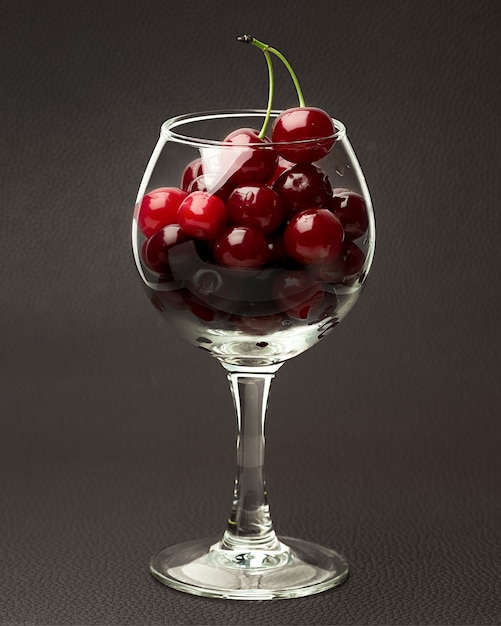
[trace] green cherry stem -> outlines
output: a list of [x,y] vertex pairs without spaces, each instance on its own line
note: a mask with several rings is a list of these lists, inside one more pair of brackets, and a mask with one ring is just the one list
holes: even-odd
[[253,45],[263,51],[264,53],[268,52],[277,56],[287,69],[293,81],[298,97],[300,107],[305,107],[305,102],[304,97],[296,75],[292,67],[286,58],[281,52],[249,35],[243,35],[237,38],[240,41]]
[[274,77],[272,64],[270,55],[267,50],[263,50],[263,51],[267,64],[269,76],[269,90],[268,101],[265,118],[261,129],[259,135],[258,135],[260,139],[264,139],[266,132],[270,119],[273,101],[274,89]]
[[270,121],[274,92],[274,75],[272,63],[270,55],[268,51],[268,47],[264,44],[247,35],[242,35],[236,40],[247,43],[251,43],[261,49],[265,57],[268,69],[269,81],[269,85],[268,102],[264,121],[258,136],[260,139],[264,139]]

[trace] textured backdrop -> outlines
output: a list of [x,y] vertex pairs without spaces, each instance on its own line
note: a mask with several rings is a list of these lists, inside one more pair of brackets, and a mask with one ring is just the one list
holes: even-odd
[[[500,624],[501,620],[501,425],[500,421],[501,197],[500,147],[501,5],[497,0],[210,1],[192,0],[0,0],[0,14],[1,304],[0,483],[0,623],[7,624]],[[133,267],[129,238],[132,209],[139,182],[163,120],[177,113],[215,108],[264,107],[268,79],[262,55],[234,39],[248,32],[282,50],[296,69],[308,102],[325,108],[344,122],[368,180],[377,214],[378,239],[375,263],[361,302],[328,340],[283,367],[275,381],[269,406],[267,476],[276,530],[332,546],[348,556],[351,578],[340,588],[300,600],[252,603],[199,599],[163,587],[147,573],[150,554],[171,543],[221,532],[231,504],[235,430],[230,395],[221,365],[182,343],[146,302]],[[289,80],[277,69],[277,107],[296,104]]]

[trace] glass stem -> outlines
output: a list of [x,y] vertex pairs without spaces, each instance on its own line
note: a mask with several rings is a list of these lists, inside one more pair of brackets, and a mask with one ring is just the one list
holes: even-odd
[[259,550],[272,551],[281,549],[281,545],[274,532],[267,499],[264,470],[265,446],[264,428],[267,405],[271,383],[275,373],[253,373],[229,372],[228,377],[236,411],[237,423],[237,467],[234,490],[233,506],[221,547],[233,551],[246,551]]

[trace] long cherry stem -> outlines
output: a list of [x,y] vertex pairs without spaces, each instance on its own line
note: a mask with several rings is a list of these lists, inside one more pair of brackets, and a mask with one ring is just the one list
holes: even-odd
[[267,108],[265,118],[261,129],[259,135],[258,135],[260,139],[264,139],[269,123],[272,108],[274,92],[274,76],[272,64],[270,55],[267,50],[263,50],[264,55],[267,63],[269,76],[269,91]]
[[[281,52],[249,35],[243,35],[237,38],[238,40],[255,46],[265,53],[271,53],[278,57],[287,69],[293,81],[298,97],[300,107],[305,107],[305,102],[304,97],[297,77],[292,67],[286,58]],[[273,83],[272,76],[271,64],[269,64],[269,69],[271,74],[270,87]],[[270,110],[271,112],[271,105]]]

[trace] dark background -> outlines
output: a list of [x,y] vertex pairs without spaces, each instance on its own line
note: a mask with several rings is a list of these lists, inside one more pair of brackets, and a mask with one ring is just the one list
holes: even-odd
[[[501,624],[501,583],[500,264],[501,3],[496,0],[195,1],[191,0],[4,0],[0,2],[1,285],[0,502],[0,622],[4,624]],[[344,121],[367,178],[377,213],[378,241],[374,267],[361,302],[328,340],[283,367],[275,381],[269,406],[267,476],[276,530],[337,548],[351,563],[350,579],[340,588],[299,600],[251,603],[196,598],[163,587],[147,573],[150,554],[166,545],[221,532],[232,500],[235,427],[224,371],[216,361],[182,343],[148,304],[137,279],[130,250],[130,222],[137,188],[164,118],[180,113],[214,108],[265,107],[268,74],[261,53],[234,40],[248,32],[282,50],[296,69],[307,100]],[[277,64],[277,108],[296,104],[293,86]]]

